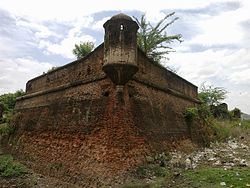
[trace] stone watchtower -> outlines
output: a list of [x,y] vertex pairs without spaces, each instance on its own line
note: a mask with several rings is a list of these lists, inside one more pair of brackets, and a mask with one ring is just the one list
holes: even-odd
[[104,45],[104,61],[103,70],[112,81],[116,85],[117,91],[122,91],[124,86],[132,77],[138,70],[137,61],[137,33],[138,27],[137,23],[128,16],[124,14],[119,14],[114,16],[103,25],[105,30]]

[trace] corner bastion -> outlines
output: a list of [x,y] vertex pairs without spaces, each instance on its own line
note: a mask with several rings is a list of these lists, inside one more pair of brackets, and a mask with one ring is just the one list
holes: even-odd
[[[184,139],[191,139],[190,130],[184,119],[183,114],[186,108],[201,104],[197,98],[197,87],[179,76],[150,60],[137,46],[137,33],[138,25],[128,15],[120,14],[114,16],[104,24],[105,34],[103,43],[87,56],[28,81],[26,85],[26,95],[18,98],[15,108],[16,118],[14,122],[16,129],[14,134],[9,140],[9,147],[12,152],[35,170],[87,186],[98,186],[98,183],[109,182],[145,161],[145,157],[155,152],[161,152],[165,151],[178,141]],[[61,167],[56,169],[51,168],[56,165]]]

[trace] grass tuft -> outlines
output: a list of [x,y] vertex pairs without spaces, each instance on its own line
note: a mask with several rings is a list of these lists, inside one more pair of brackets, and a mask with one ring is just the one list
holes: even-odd
[[0,124],[0,135],[3,136],[7,136],[13,133],[14,130],[13,127],[12,127],[7,123],[2,123],[4,124]]
[[27,172],[24,166],[19,163],[15,162],[12,156],[10,155],[0,155],[0,176],[5,177],[14,177],[19,176]]

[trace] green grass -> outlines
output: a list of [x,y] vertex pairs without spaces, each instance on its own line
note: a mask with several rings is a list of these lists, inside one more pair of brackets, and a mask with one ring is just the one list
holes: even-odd
[[241,128],[250,129],[250,120],[244,120],[240,122],[241,123],[235,126],[240,126]]
[[[122,188],[158,188],[165,187],[188,188],[219,188],[224,187],[241,188],[250,186],[250,168],[234,168],[225,170],[222,168],[203,167],[198,169],[190,170],[184,170],[179,169],[179,175],[174,175],[174,173],[166,173],[164,177],[162,176],[153,178],[153,180],[149,182],[146,182],[145,179],[136,179],[123,185]],[[220,184],[224,181],[225,185]]]
[[12,156],[10,155],[0,155],[0,176],[3,177],[14,177],[19,176],[25,173],[26,171],[25,167],[19,163],[15,162]]
[[[165,176],[166,177],[170,175],[169,169],[167,167],[161,166],[158,164],[150,163],[152,164],[147,164],[143,166],[138,167],[135,172],[134,177],[131,181],[127,182],[120,187],[125,188],[154,188],[161,187],[161,186],[165,180]],[[149,183],[149,179],[153,179],[150,181]],[[157,160],[153,162],[158,162]]]
[[216,188],[223,187],[222,185],[219,184],[224,181],[226,185],[224,187],[235,187],[239,188],[244,187],[245,187],[250,184],[250,169],[248,168],[236,168],[225,170],[221,168],[203,168],[201,169],[191,170],[183,172],[182,176],[179,178],[183,179],[178,182],[177,180],[177,186],[175,187],[193,187],[212,188],[210,187]]

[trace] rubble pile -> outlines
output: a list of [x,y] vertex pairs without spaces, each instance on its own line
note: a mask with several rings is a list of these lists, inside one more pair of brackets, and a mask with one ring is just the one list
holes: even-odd
[[216,142],[211,144],[209,148],[204,148],[201,150],[188,154],[178,151],[174,151],[170,153],[171,159],[169,162],[169,167],[178,167],[188,169],[193,169],[199,166],[207,166],[222,167],[226,169],[233,167],[250,167],[250,147],[248,142],[243,139],[245,138],[238,139],[234,138],[230,138],[227,142]]

